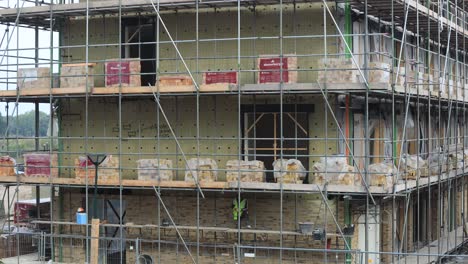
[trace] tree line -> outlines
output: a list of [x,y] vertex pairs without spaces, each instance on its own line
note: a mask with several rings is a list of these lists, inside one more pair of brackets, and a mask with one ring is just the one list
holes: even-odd
[[[15,115],[9,117],[8,124],[7,121],[7,117],[0,113],[0,138],[4,137],[7,127],[10,136],[17,135],[21,137],[31,137],[35,136],[35,113],[32,109],[32,111],[26,112],[17,116]],[[47,133],[50,121],[47,113],[40,111],[39,114],[39,137],[47,136]]]

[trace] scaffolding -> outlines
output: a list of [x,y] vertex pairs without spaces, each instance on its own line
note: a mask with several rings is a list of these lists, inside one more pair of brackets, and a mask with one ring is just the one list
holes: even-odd
[[[79,263],[449,263],[456,258],[468,258],[466,251],[468,195],[465,173],[468,167],[468,91],[466,45],[468,38],[467,8],[464,1],[382,0],[278,0],[125,0],[47,1],[16,0],[0,9],[0,22],[5,30],[0,42],[0,104],[6,108],[0,119],[0,184],[5,185],[1,194],[0,221],[6,239],[0,241],[0,258],[20,256],[37,248],[38,262]],[[30,103],[34,105],[34,131],[31,135],[20,130],[20,110]],[[41,132],[40,106],[48,108],[47,133]],[[42,207],[40,197],[50,198],[50,206]],[[35,198],[35,207],[23,200]],[[77,221],[84,214],[85,222]]]

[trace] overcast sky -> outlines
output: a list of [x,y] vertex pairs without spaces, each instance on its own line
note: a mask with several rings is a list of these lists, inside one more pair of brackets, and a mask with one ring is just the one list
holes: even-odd
[[[4,25],[0,25],[0,39],[4,38],[0,47],[0,90],[16,90],[16,72],[17,68],[34,68],[34,56],[35,38],[34,29],[16,27],[13,25],[10,26],[8,36],[4,31],[8,28]],[[53,32],[53,41],[51,45],[51,33],[48,31],[40,31],[39,38],[39,55],[41,67],[50,67],[51,47],[58,47],[58,34]],[[18,109],[18,114],[34,110],[34,104],[28,103],[20,103]],[[0,112],[3,117],[6,113],[5,107],[6,103],[0,101]],[[40,110],[49,113],[49,104],[40,104]],[[10,7],[15,7],[16,1],[0,2],[2,6],[10,5]],[[58,49],[53,49],[53,60],[58,60]],[[11,116],[14,107],[14,102],[9,104],[9,112]],[[24,7],[35,5],[32,3],[24,2]],[[58,72],[58,68],[56,64],[53,68],[53,72]],[[20,49],[31,49],[29,50],[21,50],[17,51],[16,46]],[[12,84],[6,85],[7,78]],[[17,59],[16,56],[27,57]],[[24,1],[20,1],[21,6]]]

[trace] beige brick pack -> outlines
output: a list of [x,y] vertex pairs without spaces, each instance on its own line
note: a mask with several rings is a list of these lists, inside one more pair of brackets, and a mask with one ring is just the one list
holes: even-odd
[[[283,204],[283,221],[282,225],[284,231],[297,231],[297,222],[313,221],[318,228],[327,223],[327,233],[334,233],[337,229],[329,212],[325,213],[326,209],[319,196],[298,194],[296,195],[284,195]],[[125,222],[137,225],[158,224],[158,212],[162,221],[168,217],[152,192],[141,190],[130,195],[124,195],[123,200],[127,203]],[[252,229],[265,230],[280,230],[279,194],[250,194],[245,196],[248,200],[249,206],[249,218]],[[212,227],[235,228],[235,223],[232,218],[232,210],[231,205],[235,194],[214,194],[200,200],[200,227]],[[206,263],[232,263],[232,247],[238,238],[236,232],[212,232],[204,230],[200,232],[201,256],[206,259]],[[163,193],[162,197],[174,220],[180,226],[196,226],[197,214],[197,198],[193,194],[185,193]],[[55,197],[55,203],[59,205],[59,199],[62,199],[62,214],[55,210],[55,218],[74,222],[76,209],[82,206],[84,195],[77,190],[71,189],[61,189],[60,197]],[[157,242],[148,243],[142,245],[146,252],[155,258],[159,257],[170,263],[189,263],[186,253],[180,243],[178,250],[172,249],[169,244],[164,244],[159,256]],[[298,248],[324,248],[325,242],[313,240],[311,236],[295,235],[283,235],[283,246]],[[133,253],[128,250],[132,240],[139,238],[151,240],[158,240],[158,228],[126,228],[127,248],[127,262]],[[259,234],[243,233],[241,243],[248,244],[254,243],[258,246],[279,246],[280,234]],[[73,262],[79,262],[83,260],[85,247],[62,243],[62,257]],[[160,232],[161,240],[177,242],[177,234],[173,228],[162,228]],[[65,226],[59,229],[55,229],[56,234],[61,229],[61,234],[78,234],[85,235],[85,228],[74,226]],[[323,262],[323,253],[298,251],[296,255],[302,255],[304,260],[317,259],[317,263]],[[181,229],[182,236],[189,243],[197,242],[197,235],[196,230]],[[257,254],[261,260],[280,258],[275,253],[259,250]],[[331,238],[332,248],[344,248],[344,243],[339,236]],[[285,250],[283,255],[286,264],[294,260],[294,251]],[[343,207],[340,201],[338,211],[338,222],[343,225]],[[232,246],[228,248],[218,247],[215,254],[212,247],[203,245],[220,245],[227,244]],[[99,199],[118,199],[118,195],[101,195]],[[336,201],[331,199],[329,203],[332,210],[336,213]],[[265,263],[254,260],[247,259],[248,263]],[[337,257],[342,260],[346,257],[342,254]],[[73,249],[64,249],[71,246]],[[60,252],[58,247],[55,252]]]

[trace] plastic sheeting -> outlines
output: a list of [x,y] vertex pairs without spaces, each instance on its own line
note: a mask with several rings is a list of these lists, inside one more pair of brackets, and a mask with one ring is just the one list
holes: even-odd
[[397,169],[390,160],[379,163],[375,163],[370,165],[369,164],[368,171],[370,179],[370,186],[380,186],[384,188],[385,189],[387,189],[393,186],[395,174],[397,173]]
[[302,183],[305,178],[307,174],[304,167],[300,161],[296,159],[288,159],[290,160],[283,159],[279,159],[273,162],[274,176],[276,182],[291,183]]
[[312,169],[314,178],[313,181],[317,184],[323,184],[327,182],[333,184],[354,185],[360,183],[358,174],[355,168],[347,163],[347,158],[344,156],[329,156],[325,157],[321,157],[319,162],[314,164]]

